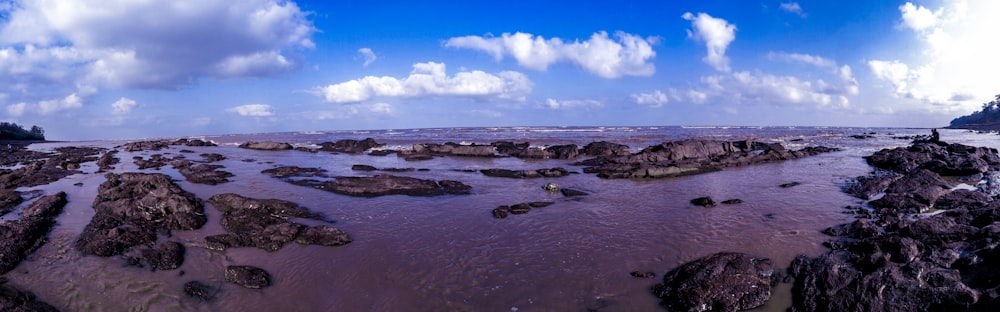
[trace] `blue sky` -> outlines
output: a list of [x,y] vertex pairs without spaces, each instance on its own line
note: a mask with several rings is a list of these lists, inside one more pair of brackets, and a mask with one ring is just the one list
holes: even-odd
[[474,126],[542,126],[701,125],[942,126],[955,117],[973,112],[1000,91],[993,74],[1000,71],[1000,46],[993,43],[1000,3],[993,1],[635,1],[558,3],[545,1],[482,2],[210,0],[188,1],[33,0],[0,2],[0,120],[44,127],[50,139],[72,140],[156,137],[257,132]]

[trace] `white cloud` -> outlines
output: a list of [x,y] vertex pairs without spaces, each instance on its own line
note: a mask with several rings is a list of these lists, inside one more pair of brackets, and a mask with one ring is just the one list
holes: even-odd
[[659,90],[656,90],[652,93],[646,93],[632,94],[631,97],[633,101],[637,104],[644,105],[648,105],[652,107],[662,107],[665,103],[670,102],[666,94]]
[[914,30],[922,30],[937,26],[939,17],[944,13],[940,8],[937,12],[933,12],[929,9],[923,6],[916,6],[909,2],[908,2],[898,8],[902,14],[902,26],[908,27]]
[[730,72],[729,59],[725,54],[729,44],[735,40],[735,36],[736,26],[723,19],[713,17],[705,13],[698,13],[697,15],[687,12],[681,17],[692,22],[693,30],[687,30],[689,38],[696,40],[704,41],[707,49],[707,54],[702,60],[719,71]]
[[363,66],[366,67],[378,59],[375,53],[369,48],[360,48],[358,51],[359,55],[360,54],[364,61]]
[[264,117],[273,116],[274,114],[270,105],[264,104],[248,104],[229,108],[225,111],[235,113],[241,116],[254,117]]
[[907,3],[899,7],[902,21],[898,29],[912,35],[922,47],[915,53],[910,49],[893,54],[889,53],[867,61],[868,68],[873,77],[889,86],[889,95],[910,101],[897,101],[895,111],[917,111],[941,115],[948,114],[964,114],[980,107],[980,103],[990,100],[996,92],[995,76],[1000,70],[1000,46],[985,38],[993,38],[995,30],[1000,28],[1000,19],[993,18],[994,12],[1000,11],[1000,2],[984,0],[957,0],[943,2],[940,7],[932,8]]
[[394,110],[393,106],[387,103],[373,103],[369,108],[369,110],[373,113],[390,114],[394,112]]
[[45,115],[69,109],[79,108],[83,106],[81,98],[75,93],[73,93],[63,98],[56,100],[47,100],[39,102],[38,109],[40,114]]
[[788,3],[781,3],[780,5],[780,9],[797,15],[803,18],[807,18],[807,15],[803,10],[799,4],[799,3],[795,2],[792,2]]
[[798,62],[812,65],[823,68],[836,68],[837,66],[836,62],[822,57],[807,54],[776,52],[770,52],[768,55],[769,59],[774,60],[783,60],[793,62]]
[[327,102],[336,103],[354,103],[366,101],[374,97],[410,97],[433,96],[463,96],[486,100],[493,99],[524,101],[526,94],[530,93],[533,83],[523,74],[511,71],[505,71],[495,74],[489,74],[482,71],[461,71],[450,77],[445,74],[446,65],[442,63],[429,62],[413,64],[413,70],[409,76],[401,79],[387,76],[380,77],[370,76],[317,88],[317,94],[322,95]]
[[603,103],[599,101],[595,100],[588,99],[578,100],[563,100],[561,101],[549,98],[545,102],[545,106],[551,109],[570,109],[592,107],[602,107]]
[[0,23],[0,83],[8,85],[23,85],[30,92],[38,92],[49,85],[71,83],[99,86],[170,89],[192,84],[202,77],[226,78],[283,74],[298,68],[299,64],[285,52],[315,48],[310,36],[317,30],[294,2],[278,0],[252,0],[236,2],[216,0],[189,2],[161,1],[120,1],[112,3],[98,0],[65,1],[55,0],[18,0],[7,13],[8,17]]
[[23,115],[28,105],[27,103],[21,102],[23,103],[18,103],[9,105],[6,107],[8,115],[15,117],[19,117]]
[[593,34],[588,40],[582,42],[578,40],[567,42],[559,38],[548,39],[528,33],[517,32],[513,34],[505,33],[498,37],[467,36],[450,38],[445,43],[446,47],[467,48],[482,51],[491,54],[498,62],[505,56],[512,56],[521,66],[534,70],[545,71],[552,63],[565,62],[574,64],[593,74],[610,79],[626,76],[652,76],[655,72],[655,66],[649,61],[656,55],[651,46],[658,43],[658,39],[653,37],[645,38],[619,31],[614,34],[615,39],[610,39],[607,32],[601,31]]
[[137,103],[136,101],[123,97],[122,97],[113,103],[112,104],[112,114],[119,115],[127,114],[136,107]]

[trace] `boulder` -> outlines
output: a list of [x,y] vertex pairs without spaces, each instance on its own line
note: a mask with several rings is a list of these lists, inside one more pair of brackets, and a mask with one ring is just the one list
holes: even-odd
[[764,258],[757,258],[741,253],[716,253],[687,263],[665,274],[662,283],[654,286],[654,294],[662,300],[662,304],[670,311],[736,311],[750,309],[763,305],[771,296],[771,282],[773,267],[771,260]]
[[261,142],[255,142],[251,141],[239,145],[239,148],[262,150],[274,151],[283,150],[292,150],[293,146],[287,143],[282,143],[269,141]]
[[258,289],[270,286],[271,284],[271,278],[268,272],[260,268],[242,265],[238,265],[236,266],[227,266],[225,270],[225,281],[233,283],[251,289]]
[[701,197],[693,199],[690,201],[693,205],[705,207],[714,207],[716,204],[714,200],[710,197],[706,196],[707,197]]
[[362,140],[345,139],[334,142],[325,142],[320,144],[320,151],[334,152],[355,154],[359,154],[373,148],[385,146],[377,142],[371,138],[367,138]]

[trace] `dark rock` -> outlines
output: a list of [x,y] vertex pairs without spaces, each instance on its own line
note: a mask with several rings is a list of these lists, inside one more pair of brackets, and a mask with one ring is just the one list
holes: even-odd
[[604,156],[583,161],[575,164],[589,166],[583,170],[588,173],[596,173],[603,178],[631,178],[636,179],[665,178],[696,174],[718,170],[725,167],[741,166],[804,157],[837,150],[823,147],[810,147],[795,151],[789,151],[779,144],[769,144],[758,142],[742,141],[683,140],[670,142],[648,147],[637,153],[624,156]]
[[434,196],[449,194],[470,194],[471,187],[460,182],[447,180],[437,181],[382,174],[371,177],[337,177],[330,181],[321,182],[299,181],[285,180],[291,183],[309,186],[335,193],[353,196],[371,197],[387,195]]
[[27,256],[46,242],[46,236],[55,223],[55,219],[61,212],[67,202],[65,192],[59,193],[42,197],[31,203],[29,207],[24,210],[20,219],[8,220],[0,224],[0,275],[13,269]]
[[502,219],[507,217],[509,212],[510,207],[508,206],[501,206],[492,210],[492,214],[494,218]]
[[334,142],[325,142],[320,144],[320,150],[322,151],[344,153],[357,154],[362,153],[370,149],[384,146],[384,144],[377,143],[373,138],[367,138],[362,140],[345,139]]
[[633,271],[629,273],[632,277],[639,278],[652,278],[656,276],[657,275],[653,272],[647,271],[648,272]]
[[278,178],[303,177],[328,177],[326,174],[326,170],[318,168],[305,168],[293,166],[284,166],[263,170],[262,173],[267,174],[273,177]]
[[146,141],[134,142],[126,143],[122,148],[127,152],[152,151],[156,151],[167,148],[171,145],[170,142],[163,140],[156,141]]
[[800,185],[802,184],[799,182],[790,182],[788,183],[780,184],[779,186],[783,188],[789,188]]
[[251,266],[227,266],[225,272],[225,281],[233,283],[251,289],[258,289],[270,286],[271,284],[271,277],[265,270]]
[[869,164],[875,167],[893,171],[900,173],[905,173],[921,167],[943,175],[956,176],[970,175],[1000,169],[1000,157],[995,149],[982,147],[974,147],[958,144],[948,144],[941,142],[919,142],[905,148],[883,149],[866,158]]
[[376,167],[368,165],[354,164],[356,165],[352,165],[351,169],[357,171],[373,171],[378,170]]
[[250,141],[239,145],[239,148],[262,150],[276,151],[281,150],[292,150],[293,146],[287,143],[283,143],[267,141],[263,142],[254,142]]
[[114,165],[118,164],[120,162],[119,158],[114,156],[119,152],[116,150],[106,151],[97,161],[97,164],[99,168],[98,172],[103,172],[115,169]]
[[531,210],[532,206],[526,203],[522,203],[520,204],[512,205],[509,210],[511,214],[523,214],[527,213]]
[[722,204],[731,205],[740,204],[744,202],[740,199],[729,199],[721,202]]
[[295,242],[305,245],[338,246],[344,245],[353,241],[343,230],[325,225],[318,226],[306,228],[296,237]]
[[974,191],[962,189],[957,189],[941,196],[934,202],[934,209],[945,210],[958,208],[975,209],[979,209],[987,206],[992,199],[987,195],[980,191]]
[[287,221],[291,217],[322,220],[322,217],[294,203],[277,199],[257,199],[245,197],[235,194],[228,193],[214,195],[208,201],[223,214],[220,224],[229,233],[206,237],[206,244],[210,249],[222,250],[233,247],[253,246],[271,252],[279,250],[288,243],[295,241],[301,244],[315,244],[327,246],[337,246],[349,243],[351,239],[342,230],[326,226],[308,227],[304,225]]
[[705,207],[714,207],[716,204],[714,200],[710,197],[705,196],[707,197],[701,197],[693,199],[690,202],[694,205]]
[[530,145],[531,144],[527,142],[517,143],[506,141],[500,141],[489,144],[494,147],[499,154],[511,156],[518,155],[523,152],[527,150]]
[[564,188],[559,191],[561,192],[563,196],[567,197],[584,196],[589,195],[589,193],[573,189]]
[[25,291],[0,283],[0,311],[13,311],[18,312],[22,311],[45,312],[56,312],[60,310],[44,302],[38,300],[36,296],[31,292]]
[[879,170],[867,176],[859,176],[847,182],[842,189],[846,193],[862,199],[870,199],[885,191],[886,188],[893,182],[901,176],[890,171]]
[[206,163],[207,162],[216,162],[221,161],[226,159],[227,158],[223,155],[215,153],[204,153],[199,155],[204,158]]
[[19,204],[24,200],[21,196],[21,193],[14,190],[8,189],[0,189],[0,217],[10,212]]
[[142,258],[152,271],[161,270],[170,270],[179,268],[184,260],[184,254],[185,250],[184,246],[176,242],[166,241],[157,245],[155,249],[146,249],[141,252]]
[[451,142],[443,144],[434,144],[430,143],[420,144],[416,144],[412,146],[412,153],[417,154],[433,155],[454,156],[481,157],[496,157],[496,148],[491,145],[476,145],[478,144],[464,145],[458,144]]
[[397,150],[387,149],[382,149],[380,150],[373,150],[368,153],[368,155],[373,156],[387,156],[389,155],[398,153],[398,151]]
[[98,186],[98,193],[93,203],[95,214],[76,241],[76,247],[85,254],[103,256],[119,255],[130,248],[139,244],[151,244],[156,241],[157,232],[168,232],[172,230],[191,230],[201,228],[206,221],[201,201],[172,182],[168,176],[161,174],[125,173],[120,175],[110,173],[106,175],[107,181]]
[[593,142],[586,145],[580,150],[581,154],[594,157],[607,156],[626,156],[630,154],[629,150],[629,146],[621,144],[607,142],[605,141],[598,142]]
[[216,170],[224,167],[220,165],[213,165],[205,164],[192,166],[191,162],[186,160],[181,160],[172,162],[174,168],[178,170],[186,179],[189,182],[202,184],[215,185],[229,182],[228,178],[234,175],[228,171]]
[[771,293],[770,283],[773,271],[773,265],[770,259],[756,258],[740,253],[717,253],[685,264],[665,274],[661,285],[656,286],[653,293],[662,300],[662,304],[670,311],[734,311],[750,309],[763,305],[769,298]]
[[0,189],[15,189],[21,187],[29,187],[43,185],[51,183],[78,172],[73,170],[67,170],[49,162],[45,161],[34,161],[14,170],[4,169],[0,169]]
[[490,169],[484,169],[479,171],[487,176],[494,177],[515,178],[520,179],[527,178],[550,177],[562,177],[568,175],[569,173],[565,168],[557,168],[529,170]]
[[535,201],[537,202],[532,202],[526,203],[533,208],[537,208],[546,207],[551,205],[555,203],[552,202],[544,201]]
[[189,281],[184,284],[183,289],[185,294],[190,297],[204,301],[210,301],[214,299],[218,294],[220,290],[218,287],[214,287],[210,285],[203,283],[199,281]]

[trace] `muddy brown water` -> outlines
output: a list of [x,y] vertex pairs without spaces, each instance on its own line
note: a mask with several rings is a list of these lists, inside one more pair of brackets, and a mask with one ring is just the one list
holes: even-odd
[[[196,231],[175,231],[170,239],[188,247],[184,264],[177,270],[153,272],[125,265],[124,259],[83,256],[71,246],[94,212],[90,206],[104,178],[92,163],[83,165],[84,172],[36,189],[45,193],[67,191],[70,202],[51,233],[49,241],[5,277],[13,285],[34,292],[40,299],[66,311],[503,311],[646,311],[660,309],[649,288],[667,271],[688,261],[721,251],[735,251],[772,259],[783,270],[797,254],[816,255],[824,251],[821,229],[853,219],[842,207],[861,203],[839,191],[844,179],[870,171],[862,157],[880,148],[905,145],[909,142],[884,136],[868,141],[837,136],[807,136],[804,143],[843,147],[843,151],[796,160],[729,169],[705,174],[656,181],[606,180],[585,173],[559,178],[521,179],[494,178],[458,170],[495,168],[528,169],[559,167],[582,171],[563,160],[534,160],[449,157],[410,163],[391,155],[386,157],[289,151],[250,151],[227,145],[216,147],[177,147],[155,152],[120,153],[116,172],[160,172],[173,176],[181,187],[204,200],[218,193],[234,193],[257,198],[276,198],[292,201],[324,215],[353,238],[353,243],[338,247],[288,245],[274,253],[254,248],[235,248],[223,252],[204,249],[204,237],[225,232],[219,227],[220,213],[206,201],[207,226]],[[349,169],[356,163],[383,168],[426,168],[424,172],[392,173],[422,178],[459,180],[473,187],[473,194],[432,197],[391,196],[358,198],[287,184],[259,172],[280,165],[325,168],[333,175],[366,175]],[[234,174],[233,182],[213,186],[187,183],[174,169],[138,170],[130,159],[160,153],[171,158],[182,149],[194,150],[185,157],[196,161],[201,153],[221,153],[229,158],[218,163]],[[257,291],[224,282],[224,266],[251,265],[263,268],[273,276],[273,286]],[[534,201],[554,201],[554,205],[495,220],[490,211],[498,206]],[[183,295],[184,282],[199,280],[220,289],[216,300],[204,302]],[[982,145],[995,144],[996,136],[943,130],[942,138]],[[789,285],[783,283],[760,311],[782,311],[791,303]],[[548,182],[588,192],[589,196],[567,198],[545,192],[541,186]],[[719,201],[738,197],[744,203],[706,208],[690,205],[689,199],[708,195]],[[629,275],[629,271],[655,271],[657,278],[640,280]],[[787,182],[802,183],[789,189],[778,186]],[[38,144],[35,149],[51,148],[59,144]],[[92,142],[96,145],[113,146],[115,142]],[[294,220],[313,225],[319,221]]]

